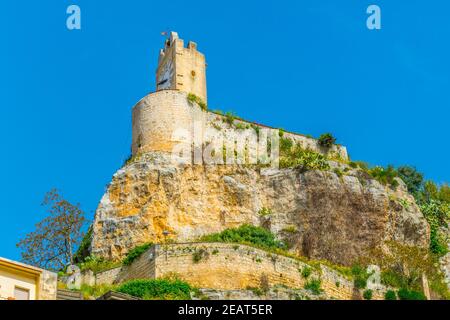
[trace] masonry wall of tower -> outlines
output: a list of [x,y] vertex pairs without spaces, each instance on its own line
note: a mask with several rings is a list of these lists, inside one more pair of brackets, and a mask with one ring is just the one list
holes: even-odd
[[[164,152],[171,153],[175,150],[183,149],[193,153],[188,157],[194,159],[194,152],[198,154],[200,148],[200,158],[206,152],[215,154],[216,159],[215,163],[219,163],[222,158],[222,153],[226,144],[227,153],[234,154],[234,149],[238,153],[237,157],[244,159],[245,155],[241,154],[246,150],[251,151],[259,146],[255,142],[255,127],[265,131],[269,127],[240,120],[235,120],[235,125],[231,125],[226,121],[226,117],[218,114],[203,110],[196,104],[188,101],[187,93],[175,90],[163,90],[151,94],[144,98],[133,108],[132,133],[132,155],[149,152]],[[322,149],[316,139],[311,138],[301,135],[286,132],[283,136],[290,138],[299,143],[304,147],[320,153],[333,153],[344,159],[348,158],[346,147],[335,145],[329,150]]]
[[152,151],[169,152],[173,150],[174,146],[189,138],[189,136],[184,137],[174,138],[174,134],[182,129],[191,135],[195,110],[189,106],[186,98],[186,94],[173,90],[166,90],[153,93],[143,99],[133,108],[132,117],[132,154],[143,153]]
[[206,65],[205,56],[197,50],[197,43],[190,41],[185,48],[183,39],[178,38],[177,32],[172,32],[169,39],[167,39],[165,46],[160,53],[156,75],[157,91],[165,89],[174,89],[188,93],[192,93],[201,98],[203,101],[207,102]]

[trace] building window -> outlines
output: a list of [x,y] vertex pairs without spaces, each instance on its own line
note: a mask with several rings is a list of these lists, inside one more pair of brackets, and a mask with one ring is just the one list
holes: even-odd
[[30,300],[30,291],[26,289],[18,287],[15,287],[14,290],[14,296],[15,300]]

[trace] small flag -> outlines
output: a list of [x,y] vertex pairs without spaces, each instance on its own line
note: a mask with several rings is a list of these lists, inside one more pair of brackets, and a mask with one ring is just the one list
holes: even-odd
[[168,32],[166,31],[164,31],[162,32],[161,33],[162,36],[167,36],[168,34]]

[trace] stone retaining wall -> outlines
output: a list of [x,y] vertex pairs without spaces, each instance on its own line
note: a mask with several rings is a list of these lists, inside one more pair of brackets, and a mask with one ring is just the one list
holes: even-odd
[[[346,300],[353,299],[361,299],[361,292],[353,287],[353,282],[331,268],[321,265],[320,269],[310,267],[305,263],[296,259],[271,253],[245,245],[221,243],[189,243],[183,244],[155,245],[143,254],[129,266],[125,266],[120,269],[114,269],[96,274],[96,284],[119,283],[133,279],[159,278],[175,274],[196,287],[218,290],[239,290],[253,288],[260,288],[266,285],[273,286],[280,285],[290,288],[302,289],[309,280],[321,278],[321,286],[327,298]],[[302,275],[301,271],[305,268],[311,268],[311,274],[306,280]],[[383,299],[384,290],[374,291],[374,299]]]

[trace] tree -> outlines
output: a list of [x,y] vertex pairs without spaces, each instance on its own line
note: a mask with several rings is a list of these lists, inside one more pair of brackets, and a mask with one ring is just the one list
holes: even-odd
[[62,269],[69,264],[73,264],[74,260],[75,249],[80,242],[83,236],[82,229],[85,223],[84,212],[80,209],[78,204],[74,205],[64,199],[55,188],[45,195],[42,205],[48,209],[49,216],[36,224],[36,230],[26,235],[17,245],[22,251],[21,254],[23,262],[43,268],[57,271]]
[[448,184],[444,184],[442,185],[441,185],[438,196],[440,201],[450,204],[450,187]]
[[423,182],[423,177],[422,173],[418,172],[415,167],[407,166],[402,166],[397,169],[399,176],[405,183],[407,187],[409,192],[414,195],[415,195],[421,190]]

